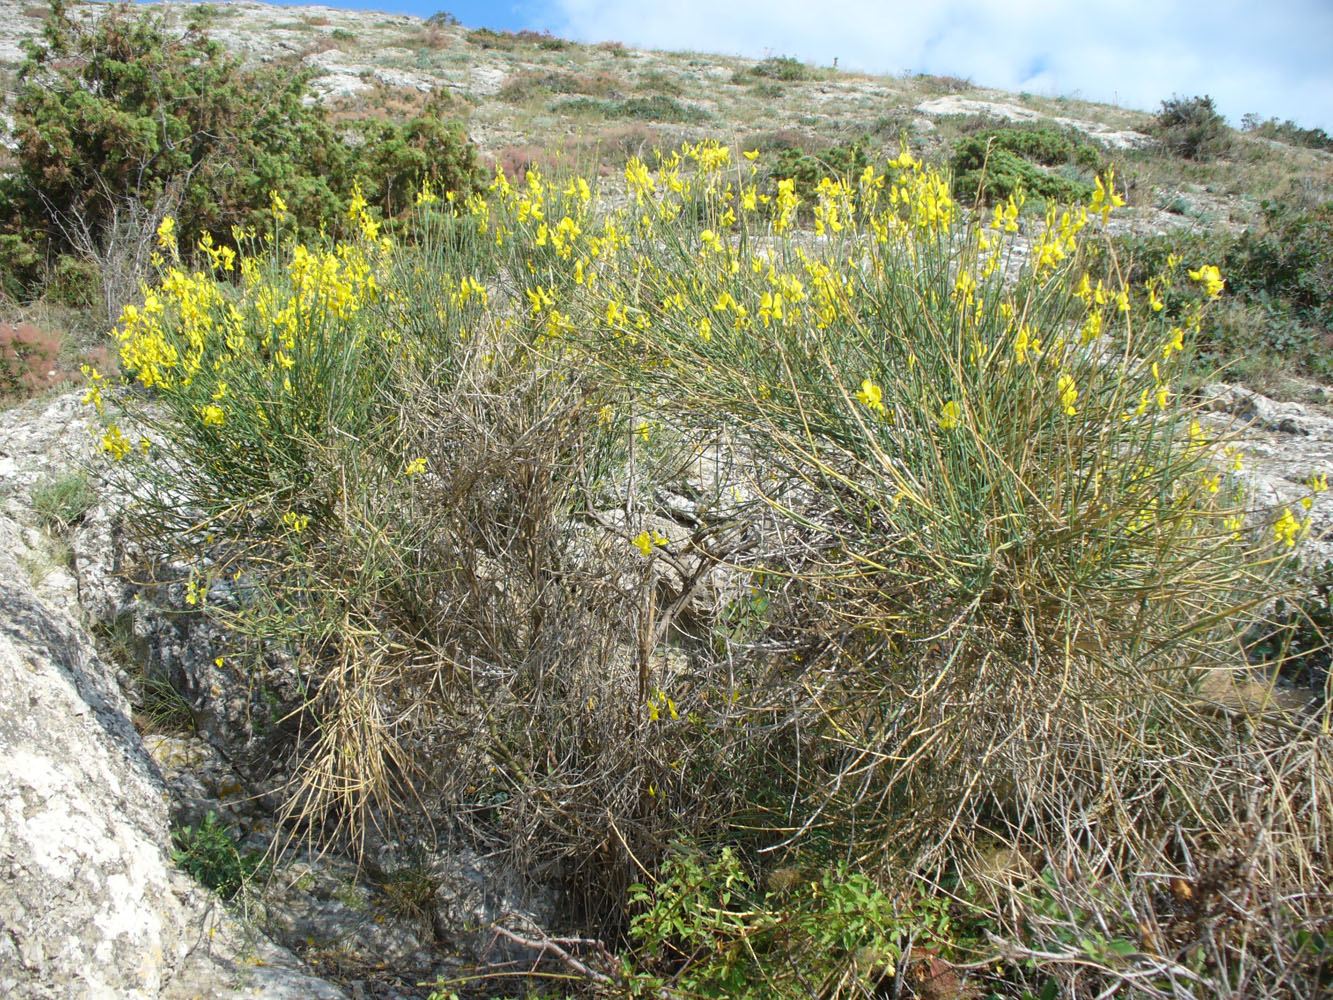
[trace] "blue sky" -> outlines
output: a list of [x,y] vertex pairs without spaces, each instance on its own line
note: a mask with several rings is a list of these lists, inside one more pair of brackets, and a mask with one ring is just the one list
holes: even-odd
[[548,30],[580,41],[617,40],[630,45],[747,55],[789,54],[814,63],[882,73],[929,72],[969,77],[978,84],[1051,96],[1066,95],[1154,110],[1165,96],[1209,93],[1234,124],[1248,111],[1333,130],[1333,0],[1121,0],[1099,4],[1066,0],[728,0],[515,0],[495,3],[453,0],[361,2],[334,2],[335,6],[399,11],[425,17],[443,8],[471,27]]

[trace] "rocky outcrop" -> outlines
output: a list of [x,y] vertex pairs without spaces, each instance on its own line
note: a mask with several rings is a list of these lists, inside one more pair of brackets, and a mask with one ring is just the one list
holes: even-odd
[[0,413],[0,748],[0,995],[19,997],[342,997],[340,989],[311,975],[293,955],[231,917],[218,900],[174,867],[170,856],[169,819],[171,796],[135,725],[115,667],[100,655],[81,623],[81,602],[114,610],[124,598],[114,577],[113,510],[94,512],[74,534],[75,566],[37,524],[30,508],[30,489],[41,480],[78,470],[96,454],[89,412],[75,393]]
[[1289,508],[1307,524],[1297,554],[1305,566],[1315,570],[1333,560],[1333,490],[1312,495],[1309,483],[1311,476],[1322,475],[1333,481],[1333,410],[1314,403],[1279,402],[1240,386],[1216,384],[1204,387],[1201,393],[1204,411],[1201,416],[1210,431],[1241,454],[1243,473],[1254,510],[1266,514]]
[[130,719],[130,709],[110,668],[70,616],[45,604],[32,592],[14,555],[22,546],[21,531],[10,518],[0,518],[0,706],[0,871],[0,995],[23,997],[115,996],[120,997],[254,996],[339,997],[342,992],[302,971],[295,957],[239,926],[211,897],[174,868],[168,851],[168,792]]

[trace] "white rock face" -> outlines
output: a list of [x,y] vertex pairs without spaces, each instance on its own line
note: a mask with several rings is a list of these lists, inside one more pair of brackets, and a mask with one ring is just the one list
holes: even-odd
[[[41,532],[14,519],[31,520],[26,494],[34,482],[92,461],[94,449],[88,410],[75,393],[0,413],[0,486],[7,498],[0,510],[0,996],[44,998],[93,997],[341,997],[341,991],[303,972],[297,959],[253,931],[239,927],[212,896],[175,868],[169,857],[168,791],[130,719],[130,708],[116,680],[115,669],[98,655],[78,619],[77,586],[63,565],[34,578],[45,539]],[[87,528],[94,533],[106,524],[95,522]]]
[[1069,118],[1047,116],[1015,104],[964,98],[954,94],[925,101],[917,106],[915,110],[923,115],[934,116],[983,114],[1007,121],[1025,121],[1046,119],[1077,130],[1112,148],[1135,148],[1147,146],[1152,142],[1150,137],[1134,130],[1115,130],[1099,123]]

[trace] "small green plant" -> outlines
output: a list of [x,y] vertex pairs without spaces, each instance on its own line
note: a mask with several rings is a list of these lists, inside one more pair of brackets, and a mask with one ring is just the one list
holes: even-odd
[[181,868],[203,885],[225,899],[231,899],[263,869],[263,857],[260,852],[240,850],[235,838],[214,812],[210,812],[198,826],[177,827],[172,833],[172,860]]
[[1231,131],[1221,114],[1217,110],[1211,97],[1205,95],[1188,98],[1176,97],[1164,100],[1153,124],[1153,133],[1168,151],[1183,158],[1199,161],[1210,160],[1228,154],[1232,145]]
[[336,28],[330,33],[330,37],[338,41],[353,41],[356,37],[355,33],[347,29],[341,28]]
[[630,886],[631,902],[642,910],[631,922],[630,935],[641,970],[636,985],[696,997],[750,998],[866,995],[895,976],[909,937],[918,946],[948,946],[951,924],[946,901],[924,897],[905,907],[880,890],[871,879],[838,862],[806,876],[796,867],[771,872],[763,889],[732,847],[723,848],[714,858],[681,848],[667,858],[656,883]]
[[60,532],[67,531],[80,521],[96,501],[96,495],[85,473],[76,472],[44,479],[32,486],[31,500],[34,511],[47,527]]
[[191,733],[195,731],[194,715],[187,700],[168,679],[145,670],[139,686],[140,696],[135,715],[143,731],[161,733]]

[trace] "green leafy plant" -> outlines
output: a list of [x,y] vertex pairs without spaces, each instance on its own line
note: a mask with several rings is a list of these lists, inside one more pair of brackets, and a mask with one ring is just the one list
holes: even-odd
[[1248,134],[1289,144],[1314,149],[1333,151],[1333,138],[1323,128],[1305,128],[1290,119],[1280,120],[1274,117],[1262,119],[1257,115],[1250,113],[1242,117],[1242,128]]
[[734,849],[727,846],[713,857],[678,848],[666,858],[659,876],[651,885],[641,883],[629,887],[632,904],[641,910],[630,925],[639,990],[665,987],[688,996],[728,998],[864,996],[895,976],[908,938],[914,936],[917,947],[948,946],[950,927],[947,902],[922,898],[907,908],[881,891],[870,879],[836,863],[806,877],[793,867],[772,872],[769,889],[760,889]]
[[225,899],[231,899],[263,869],[263,856],[261,852],[239,850],[236,839],[214,812],[209,812],[200,825],[178,827],[172,831],[172,859],[181,868],[203,885]]
[[802,61],[790,56],[776,56],[766,58],[748,69],[751,76],[785,82],[797,82],[809,79],[812,75],[809,68]]

